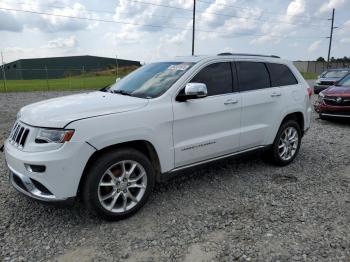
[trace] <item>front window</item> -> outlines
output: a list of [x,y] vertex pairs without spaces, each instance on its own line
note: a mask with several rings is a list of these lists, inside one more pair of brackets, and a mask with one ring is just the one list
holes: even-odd
[[350,74],[348,75],[341,80],[339,81],[337,85],[342,86],[350,87]]
[[166,92],[179,78],[193,66],[193,63],[175,62],[160,62],[156,63],[152,63],[144,66],[128,75],[124,78],[118,82],[112,85],[107,91],[114,93],[121,93],[119,94],[134,96],[144,98],[154,98],[159,96]]
[[340,78],[344,77],[348,72],[349,74],[349,71],[343,70],[336,70],[334,71],[329,71],[325,73],[322,77],[325,78]]

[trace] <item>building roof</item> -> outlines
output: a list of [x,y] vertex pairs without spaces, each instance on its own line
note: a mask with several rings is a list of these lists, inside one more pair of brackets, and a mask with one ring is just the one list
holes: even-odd
[[[20,62],[31,61],[50,60],[70,59],[72,59],[76,58],[77,59],[82,58],[86,58],[105,59],[111,59],[116,60],[116,58],[104,57],[88,55],[78,55],[76,56],[68,56],[54,57],[30,58],[19,59],[11,62],[5,63],[7,64],[16,63]],[[140,62],[138,61],[126,59],[122,59],[118,58],[118,60],[123,61],[121,60],[127,61],[129,61]]]

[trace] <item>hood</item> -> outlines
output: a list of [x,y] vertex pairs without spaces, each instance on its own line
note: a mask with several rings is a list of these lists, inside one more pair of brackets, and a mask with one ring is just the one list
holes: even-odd
[[76,120],[93,117],[130,111],[140,108],[148,104],[148,100],[140,98],[127,96],[105,92],[101,92],[97,91],[97,92],[84,93],[56,98],[43,101],[26,106],[21,109],[19,115],[20,120],[27,124],[34,126],[45,127],[62,128],[71,122]]
[[343,77],[320,77],[319,80],[324,81],[336,81],[342,78]]
[[328,96],[335,96],[350,97],[350,87],[340,86],[332,86],[321,92],[324,94]]
[[331,78],[333,77],[326,78],[321,78],[323,77],[319,78],[315,81],[319,83],[322,82],[328,82],[332,83],[331,82],[333,83],[341,79],[342,78]]

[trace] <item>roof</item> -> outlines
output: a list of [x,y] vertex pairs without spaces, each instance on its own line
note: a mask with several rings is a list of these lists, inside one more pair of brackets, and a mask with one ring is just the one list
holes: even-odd
[[179,56],[172,58],[167,58],[159,60],[165,62],[167,62],[165,61],[178,62],[189,62],[196,63],[203,60],[208,59],[228,57],[233,58],[245,58],[249,59],[250,58],[269,59],[281,60],[278,56],[270,55],[253,54],[233,53],[220,53],[222,54],[212,55],[205,55],[185,56]]

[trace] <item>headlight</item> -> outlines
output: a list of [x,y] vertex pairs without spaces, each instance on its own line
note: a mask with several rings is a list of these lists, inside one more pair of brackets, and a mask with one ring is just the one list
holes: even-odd
[[323,103],[323,98],[326,96],[321,92],[320,92],[318,97],[318,101],[319,103]]
[[52,129],[40,129],[35,140],[36,143],[63,143],[69,141],[72,137],[74,133],[74,130],[53,129]]

